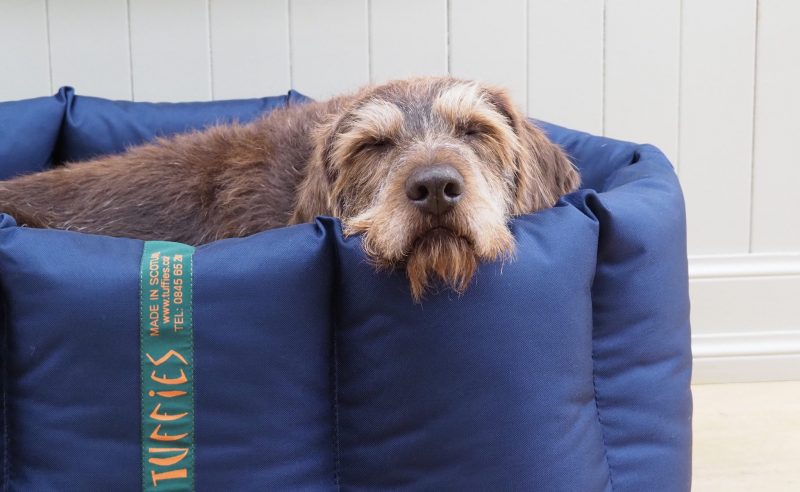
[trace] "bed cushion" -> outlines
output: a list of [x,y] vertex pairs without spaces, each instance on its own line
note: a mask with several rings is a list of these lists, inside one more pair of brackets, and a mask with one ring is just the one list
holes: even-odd
[[[481,265],[471,288],[461,297],[443,291],[416,306],[401,273],[376,273],[365,260],[358,237],[344,239],[337,220],[323,217],[315,224],[280,229],[200,247],[193,254],[193,321],[195,365],[195,485],[198,490],[236,489],[373,490],[689,490],[691,432],[690,355],[684,205],[677,179],[665,156],[652,146],[616,141],[540,122],[552,139],[563,146],[581,170],[584,188],[561,199],[555,208],[515,219],[511,225],[519,246],[515,262]],[[145,242],[18,227],[6,216],[0,229],[0,281],[5,309],[3,360],[5,415],[4,482],[12,489],[137,489],[146,484],[142,454],[139,287]],[[114,151],[162,132],[196,128],[234,117],[245,121],[263,110],[263,100],[237,101],[235,111],[221,103],[194,103],[173,112],[169,107],[114,103],[72,95],[72,106],[84,108],[79,119],[103,130],[84,131],[67,124],[56,139],[33,133],[24,149],[50,145],[53,150],[35,164],[43,168],[66,157],[76,160]],[[300,103],[303,98],[289,94],[281,103]],[[172,129],[158,128],[168,118]]]
[[125,148],[149,141],[159,136],[166,136],[195,129],[201,129],[209,125],[251,120],[263,113],[284,105],[303,102],[309,98],[291,90],[285,95],[243,100],[231,100],[196,103],[160,103],[116,101],[86,96],[77,96],[72,87],[62,87],[54,96],[0,103],[0,180],[45,169],[65,162],[83,160],[102,155],[122,152]]
[[688,490],[690,486],[691,408],[687,270],[683,202],[675,174],[663,154],[652,146],[628,144],[542,123],[549,136],[564,147],[587,175],[586,188],[562,198],[556,207],[516,219],[511,226],[519,246],[514,263],[481,265],[472,287],[461,297],[442,294],[417,307],[410,304],[402,276],[380,278],[365,264],[357,238],[341,241],[338,248],[340,289],[337,329],[340,480],[359,489],[458,490]]
[[[140,267],[145,245],[142,241],[18,227],[4,214],[0,229],[0,281],[6,309],[4,350],[6,439],[5,480],[11,490],[135,490],[153,478],[141,469],[143,449],[159,445],[151,439],[145,447],[141,430],[142,403],[150,413],[153,400],[163,402],[159,414],[179,414],[166,406],[168,399],[150,399],[140,391],[141,381],[151,381],[149,368],[142,373],[140,361],[140,288]],[[193,254],[192,289],[193,345],[176,351],[186,358],[193,353],[194,424],[194,478],[198,490],[249,490],[257,483],[261,490],[324,489],[333,483],[332,414],[329,357],[331,352],[330,277],[331,250],[324,226],[310,224],[268,232],[245,239],[226,240],[198,248]],[[178,378],[178,368],[150,365],[152,376]],[[162,442],[164,448],[180,449],[185,442]],[[163,470],[182,469],[189,458]],[[168,434],[169,422],[151,421],[166,426],[158,434]],[[185,383],[161,389],[187,390]],[[164,350],[151,355],[156,360],[168,352]],[[165,479],[157,491],[172,483]]]

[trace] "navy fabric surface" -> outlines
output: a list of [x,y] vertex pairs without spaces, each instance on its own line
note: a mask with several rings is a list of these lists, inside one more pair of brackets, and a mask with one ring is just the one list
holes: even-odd
[[[684,206],[678,181],[666,157],[654,147],[612,140],[541,123],[552,139],[564,147],[581,170],[584,188],[561,199],[556,207],[512,221],[519,252],[514,263],[483,265],[463,298],[445,292],[413,305],[402,274],[375,273],[366,263],[357,237],[344,240],[337,220],[265,232],[249,238],[221,241],[198,249],[195,261],[195,332],[197,348],[197,489],[341,489],[685,491],[690,488],[691,450],[690,340]],[[7,425],[4,476],[13,489],[60,490],[132,490],[139,487],[138,364],[137,281],[142,242],[17,227],[6,217],[0,229],[0,281],[6,313],[3,353]],[[236,119],[247,122],[265,108],[265,101],[301,102],[299,95],[226,103],[143,105],[74,96],[67,90],[52,98],[0,104],[0,124],[13,130],[0,134],[0,172],[8,175],[115,151],[154,136]],[[97,463],[116,467],[112,476]]]
[[380,278],[365,264],[358,239],[340,242],[340,316],[337,325],[340,481],[357,489],[458,490],[609,490],[609,477],[593,386],[591,285],[594,271],[598,229],[596,220],[583,208],[562,204],[554,209],[515,220],[512,228],[519,245],[514,263],[481,265],[473,284],[461,298],[452,294],[436,295],[418,307],[412,304],[402,275]]
[[85,160],[102,155],[121,152],[128,147],[146,142],[158,137],[235,121],[247,122],[267,111],[289,104],[304,102],[309,98],[290,90],[286,95],[243,100],[233,100],[198,103],[157,103],[118,101],[76,95],[71,87],[62,87],[55,96],[28,100],[0,103],[0,180],[40,170],[69,161]]
[[[240,239],[226,240],[198,248],[194,256],[195,465],[197,490],[330,490],[334,484],[333,419],[330,372],[331,334],[330,297],[332,290],[331,249],[324,226],[309,224]],[[0,283],[6,307],[7,346],[5,352],[8,452],[3,473],[11,490],[52,491],[141,490],[139,311],[139,270],[143,245],[142,241],[15,227],[12,219],[3,214],[0,231]]]
[[473,285],[461,299],[440,295],[418,308],[411,305],[402,277],[378,279],[363,261],[357,238],[339,243],[341,290],[338,328],[340,472],[343,482],[363,487],[439,490],[660,490],[689,490],[691,477],[691,360],[684,204],[678,181],[666,157],[655,148],[595,136],[539,122],[550,138],[565,147],[585,177],[584,188],[561,199],[556,207],[517,219],[512,225],[518,245],[517,261],[504,265],[482,265]]
[[619,166],[605,178],[601,193],[583,191],[573,198],[581,197],[599,221],[598,259],[592,291],[595,392],[614,490],[685,490],[691,486],[691,430],[692,400],[690,391],[691,365],[688,282],[684,201],[677,179],[663,153],[651,146],[626,144],[550,126],[551,137],[577,157],[588,148],[598,150],[597,160],[578,161],[583,174],[600,161],[603,150],[612,147],[609,166]]

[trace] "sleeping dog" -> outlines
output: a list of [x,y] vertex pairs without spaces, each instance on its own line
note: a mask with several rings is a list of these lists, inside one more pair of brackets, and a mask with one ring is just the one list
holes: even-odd
[[507,224],[510,217],[552,206],[560,196],[577,188],[580,177],[563,152],[517,110],[504,90],[469,81],[443,77],[401,80],[363,88],[354,94],[278,109],[249,124],[225,125],[163,139],[114,155],[0,182],[0,210],[14,216],[19,224],[118,236],[175,241],[196,245],[224,238],[245,236],[268,229],[312,221],[317,214],[341,218],[345,235],[362,234],[365,252],[378,268],[405,268],[414,300],[420,300],[430,285],[439,282],[461,293],[468,286],[478,262],[511,258],[515,244]]

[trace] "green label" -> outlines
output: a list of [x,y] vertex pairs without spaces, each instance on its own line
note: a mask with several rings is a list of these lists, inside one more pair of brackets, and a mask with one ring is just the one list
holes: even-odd
[[192,261],[193,247],[179,243],[148,241],[144,245],[140,274],[140,302],[142,457],[143,491],[190,491],[194,489],[194,396],[193,391],[194,369],[192,319]]

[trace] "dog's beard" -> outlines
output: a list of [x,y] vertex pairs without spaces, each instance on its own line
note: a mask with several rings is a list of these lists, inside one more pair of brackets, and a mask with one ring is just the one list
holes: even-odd
[[469,284],[476,269],[478,260],[473,247],[467,239],[452,232],[444,229],[433,229],[416,240],[412,250],[406,261],[406,272],[410,285],[411,295],[418,303],[437,278],[445,286],[460,294],[464,292]]
[[438,283],[460,294],[464,292],[471,282],[479,261],[491,261],[511,259],[514,251],[514,239],[506,224],[507,218],[502,210],[486,202],[474,204],[453,212],[445,223],[437,224],[417,211],[401,203],[393,204],[389,203],[374,207],[357,216],[345,221],[345,235],[363,234],[363,247],[371,262],[379,269],[393,269],[404,266],[414,301],[419,303],[427,291]]

